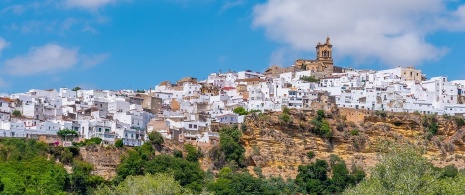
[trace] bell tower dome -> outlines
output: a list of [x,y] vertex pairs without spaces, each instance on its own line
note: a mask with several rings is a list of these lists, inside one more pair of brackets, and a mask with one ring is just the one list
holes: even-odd
[[332,54],[332,46],[330,43],[330,39],[328,36],[324,44],[318,43],[316,47],[316,56],[317,56],[316,60],[322,62],[326,64],[331,64],[333,63]]

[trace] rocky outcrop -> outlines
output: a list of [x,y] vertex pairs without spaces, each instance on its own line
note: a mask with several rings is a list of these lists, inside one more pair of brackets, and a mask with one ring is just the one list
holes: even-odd
[[120,158],[124,151],[113,147],[108,147],[93,145],[89,146],[83,147],[80,148],[80,154],[83,160],[93,165],[94,169],[92,173],[93,174],[101,176],[107,180],[112,179],[116,174],[116,167],[120,162]]
[[315,117],[315,113],[312,111],[290,110],[291,122],[287,123],[279,120],[280,112],[249,115],[246,121],[247,128],[242,137],[246,150],[246,155],[249,160],[249,169],[253,170],[254,165],[260,167],[264,176],[280,175],[284,177],[295,177],[298,165],[307,164],[313,160],[307,157],[307,152],[311,151],[320,159],[328,159],[332,153],[344,159],[348,165],[355,164],[367,170],[378,162],[380,152],[384,152],[389,145],[398,142],[414,144],[426,151],[425,156],[438,166],[453,164],[460,168],[465,168],[464,162],[462,158],[465,153],[465,129],[458,128],[453,117],[442,117],[436,116],[438,127],[437,133],[431,137],[427,135],[427,129],[424,125],[424,116],[416,114],[398,113],[370,112],[364,111],[363,117],[355,122],[347,120],[348,117],[337,113],[326,113],[326,119],[330,124],[333,133],[330,139],[320,137],[312,133],[313,127],[311,120]]

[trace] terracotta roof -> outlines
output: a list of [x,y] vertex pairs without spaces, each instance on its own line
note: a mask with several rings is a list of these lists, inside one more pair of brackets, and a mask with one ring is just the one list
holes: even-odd
[[226,90],[233,90],[237,88],[233,87],[224,87],[221,89]]
[[167,86],[171,83],[168,81],[164,81],[160,83],[159,86]]

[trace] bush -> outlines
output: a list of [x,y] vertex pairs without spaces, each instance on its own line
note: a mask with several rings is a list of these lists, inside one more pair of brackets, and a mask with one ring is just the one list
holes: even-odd
[[245,154],[245,149],[241,143],[240,139],[242,135],[241,131],[237,129],[237,125],[232,127],[227,127],[220,130],[220,152],[224,154],[225,160],[228,162],[232,162],[236,163],[239,167],[241,167],[245,166],[245,159],[244,152]]
[[290,113],[290,109],[287,107],[283,107],[282,109],[282,113],[285,114],[289,115]]
[[175,158],[183,158],[183,153],[182,152],[178,150],[174,150],[173,155]]
[[241,115],[248,115],[249,113],[245,108],[241,107],[237,107],[232,111],[236,114]]
[[13,116],[17,117],[21,117],[22,114],[21,113],[19,110],[14,110],[12,113]]
[[259,150],[258,146],[254,145],[253,147],[252,145],[252,155],[260,155],[260,148]]
[[354,136],[358,136],[359,134],[359,133],[358,129],[352,129],[350,132],[351,135]]
[[99,186],[92,194],[98,195],[121,194],[128,195],[151,194],[165,194],[169,195],[188,194],[192,194],[191,190],[185,188],[180,185],[179,181],[175,180],[174,176],[170,174],[164,173],[158,173],[153,175],[149,174],[143,176],[131,176],[126,179],[122,182],[116,186],[110,186],[112,187],[104,186]]
[[153,131],[148,134],[148,137],[151,143],[152,144],[158,147],[162,145],[164,143],[164,139],[162,135],[157,131]]
[[442,168],[442,173],[440,178],[444,179],[445,178],[449,177],[450,178],[455,178],[458,174],[458,170],[456,166],[454,165],[449,165]]
[[319,79],[314,78],[316,77],[310,76],[304,76],[300,77],[300,80],[310,82],[316,83],[319,82]]
[[387,114],[385,111],[377,110],[375,112],[376,115],[381,117],[384,118],[388,115]]
[[465,126],[465,120],[462,118],[458,117],[454,117],[454,119],[456,123],[456,124],[459,128],[463,126]]
[[195,191],[201,191],[204,180],[204,172],[200,167],[198,163],[193,163],[181,158],[175,158],[171,156],[167,155],[157,155],[151,160],[146,163],[143,170],[145,174],[150,173],[150,174],[165,173],[171,173],[177,181],[179,181],[181,185],[191,189]]
[[[432,164],[418,152],[418,148],[406,145],[393,147],[390,153],[384,154],[379,163],[372,170],[369,178],[362,182],[354,188],[345,192],[345,194],[429,194],[463,194],[463,186],[464,176],[460,176],[441,178],[441,172],[434,168]],[[451,176],[455,175],[455,171],[451,167]]]
[[279,118],[280,122],[284,123],[288,124],[286,123],[290,123],[291,119],[289,114],[284,113],[282,114],[281,114]]
[[79,136],[78,132],[73,130],[68,129],[65,129],[57,131],[57,136],[61,138],[62,140],[67,141],[68,138],[72,139]]
[[114,144],[116,146],[114,147],[121,148],[124,146],[123,141],[124,140],[119,139],[117,140],[116,140]]
[[186,144],[184,147],[185,151],[187,152],[186,159],[187,160],[191,162],[198,162],[198,159],[202,156],[201,151],[195,148],[190,144]]
[[313,151],[309,151],[308,153],[307,151],[307,156],[309,159],[313,159],[315,157],[315,153]]
[[260,167],[256,166],[255,166],[253,169],[255,173],[258,177],[263,178],[264,177],[262,173],[262,169]]

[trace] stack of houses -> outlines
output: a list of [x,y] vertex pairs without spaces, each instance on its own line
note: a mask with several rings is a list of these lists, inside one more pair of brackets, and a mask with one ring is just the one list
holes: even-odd
[[204,144],[208,145],[219,141],[219,135],[216,131],[221,124],[238,124],[244,122],[244,117],[233,112],[233,108],[242,107],[249,111],[281,111],[283,107],[307,110],[333,110],[339,108],[348,108],[366,110],[379,110],[397,112],[465,116],[465,105],[462,98],[465,94],[465,80],[449,81],[447,77],[435,77],[428,79],[421,71],[411,67],[400,67],[379,71],[346,69],[333,65],[331,45],[328,38],[325,44],[317,44],[317,60],[298,59],[291,67],[272,66],[263,73],[254,72],[249,70],[236,72],[232,71],[212,73],[203,81],[188,76],[174,83],[164,81],[152,89],[144,91],[122,90],[118,91],[106,90],[89,90],[60,88],[59,90],[31,90],[27,92],[8,95],[0,98],[0,137],[35,137],[56,134],[58,130],[69,129],[78,132],[80,139],[101,138],[104,144],[112,144],[120,138],[126,146],[141,146],[147,139],[147,134],[153,131],[158,131],[166,138],[200,145]]

